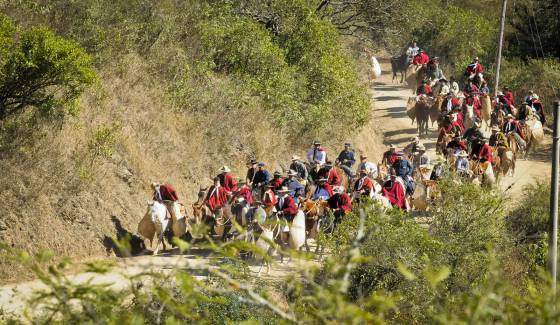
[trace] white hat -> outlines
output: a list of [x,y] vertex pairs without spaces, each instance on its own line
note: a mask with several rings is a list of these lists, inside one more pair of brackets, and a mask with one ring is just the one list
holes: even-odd
[[502,96],[505,94],[501,91],[498,91],[497,94],[498,96]]
[[344,192],[344,190],[345,190],[343,186],[336,186],[333,188],[333,192],[336,193],[340,194]]
[[300,158],[300,157],[296,155],[292,155],[291,161],[292,160],[299,160]]
[[287,193],[291,191],[288,189],[289,188],[284,186],[282,187],[278,190],[276,191],[279,193]]
[[287,174],[289,176],[296,176],[299,174],[294,170],[290,169]]
[[160,186],[160,183],[158,182],[152,182],[151,185],[152,188],[154,189]]
[[531,97],[532,99],[537,100],[539,99],[539,96],[537,94],[533,94]]
[[462,157],[467,157],[468,155],[466,151],[465,150],[461,150],[458,154],[457,156]]
[[506,119],[513,118],[514,118],[512,114],[507,114]]
[[230,168],[227,166],[223,166],[220,170],[221,172],[225,172],[227,173],[231,172]]

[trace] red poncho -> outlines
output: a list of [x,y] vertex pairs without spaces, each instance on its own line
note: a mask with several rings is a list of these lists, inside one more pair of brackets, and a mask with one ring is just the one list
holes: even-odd
[[342,210],[346,213],[350,212],[352,209],[352,205],[351,200],[347,193],[343,193],[341,194],[336,194],[330,198],[329,198],[328,202],[330,210],[331,209],[338,209]]
[[226,190],[223,187],[219,186],[220,187],[211,186],[208,192],[206,199],[206,203],[212,212],[228,203],[228,198]]
[[247,186],[243,186],[236,192],[235,197],[236,198],[242,197],[249,205],[252,205],[254,201],[252,193],[249,187]]
[[278,190],[281,186],[284,180],[280,177],[276,178],[275,178],[271,181],[270,185],[272,185],[274,190]]
[[230,193],[235,192],[237,188],[236,183],[233,177],[229,174],[222,174],[218,175],[218,177],[220,179],[220,183],[223,188],[224,189],[228,192]]
[[389,181],[384,184],[383,191],[383,195],[395,206],[401,209],[406,209],[406,199],[405,192],[402,185],[396,181]]
[[337,172],[335,168],[330,168],[330,169],[327,176],[327,183],[331,185],[332,186],[339,186],[341,183],[341,179]]
[[[159,186],[159,193],[162,201],[176,201],[178,200],[178,196],[174,188],[169,184],[163,184]],[[159,201],[159,199],[157,193],[155,193],[154,196],[154,200]]]
[[488,144],[484,144],[479,153],[478,156],[479,159],[487,161],[491,163],[493,162],[493,153],[491,149]]
[[413,60],[413,64],[416,65],[423,65],[427,64],[430,60],[428,55],[422,52],[416,55]]
[[288,195],[283,197],[278,200],[277,209],[279,211],[283,212],[284,214],[291,215],[295,215],[298,213],[298,209],[295,203],[295,202],[291,196]]
[[273,190],[269,189],[264,193],[263,198],[263,202],[265,206],[270,207],[275,205],[276,203],[276,197]]

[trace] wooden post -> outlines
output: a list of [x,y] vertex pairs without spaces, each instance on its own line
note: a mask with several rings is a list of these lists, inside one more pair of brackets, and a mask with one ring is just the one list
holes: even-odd
[[559,140],[560,124],[560,101],[556,101],[554,109],[553,141],[552,150],[553,150],[551,178],[551,185],[549,231],[549,270],[552,282],[552,289],[554,294],[556,293],[557,275],[557,246],[558,224],[558,195],[559,183],[558,176],[560,157],[560,144]]
[[499,40],[497,57],[496,72],[495,76],[494,95],[496,99],[499,87],[500,72],[503,43],[504,32],[505,24],[505,20],[507,5],[507,0],[503,0],[501,18],[500,25]]

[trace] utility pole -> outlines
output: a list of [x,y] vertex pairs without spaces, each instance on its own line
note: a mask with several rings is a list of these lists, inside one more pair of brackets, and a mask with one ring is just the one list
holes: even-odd
[[507,5],[507,0],[503,0],[501,17],[500,26],[499,38],[497,58],[496,70],[495,79],[494,92],[494,96],[496,99],[499,86],[500,73],[503,44],[504,31]]
[[556,101],[554,111],[553,148],[552,146],[553,154],[551,180],[550,212],[549,243],[549,269],[552,280],[552,286],[553,294],[556,294],[557,274],[557,246],[558,224],[558,192],[559,186],[558,173],[560,158],[560,144],[559,140],[560,124],[560,101]]

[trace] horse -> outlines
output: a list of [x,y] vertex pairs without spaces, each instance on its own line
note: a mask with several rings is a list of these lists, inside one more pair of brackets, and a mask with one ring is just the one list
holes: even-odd
[[[283,227],[282,231],[280,235],[282,248],[287,243],[289,248],[296,250],[300,250],[306,242],[306,226],[305,215],[302,210],[298,210],[298,212],[291,223],[287,223],[287,225]],[[281,253],[281,264],[283,261],[283,256]]]
[[444,98],[440,95],[435,98],[435,99],[432,106],[430,108],[429,114],[432,126],[433,128],[434,122],[438,122],[438,126],[440,121],[441,113],[441,108]]
[[466,130],[469,129],[474,126],[476,117],[474,113],[474,110],[472,105],[465,105],[463,109],[463,114],[464,118],[463,120],[463,124]]
[[343,169],[337,166],[334,167],[336,172],[340,177],[341,181],[340,182],[340,186],[342,186],[347,190],[349,189],[352,184],[353,180],[351,177],[349,177]]
[[426,135],[428,134],[428,123],[430,116],[430,112],[431,106],[427,99],[421,99],[416,103],[415,107],[415,111],[417,122],[418,132],[419,136]]
[[486,187],[493,187],[496,182],[496,180],[491,163],[487,161],[485,162],[481,162],[478,160],[474,161],[471,161],[471,171],[473,175],[473,182],[477,182]]
[[499,178],[499,176],[506,176],[511,170],[511,176],[513,176],[515,169],[515,165],[516,161],[513,151],[509,148],[502,146],[498,146],[495,151],[494,155],[496,160],[496,174]]
[[530,149],[536,150],[535,149],[544,139],[544,131],[541,123],[538,119],[534,118],[526,121],[523,126],[523,131],[527,142],[527,146],[525,152],[525,158],[528,154]]
[[486,93],[481,96],[481,117],[483,121],[484,121],[486,125],[486,129],[490,128],[491,124],[491,116],[492,112],[491,101],[489,94]]
[[[321,199],[314,201],[307,199],[301,203],[301,209],[305,215],[305,228],[306,232],[305,245],[307,251],[310,251],[307,241],[308,237],[309,238],[317,239],[319,231],[319,221],[325,216],[328,205],[328,202]],[[319,245],[317,244],[315,253],[317,253],[319,249]]]
[[505,113],[503,110],[499,109],[494,109],[491,114],[490,123],[490,127],[494,127],[495,126],[500,127],[503,125],[505,118]]
[[416,96],[412,96],[408,98],[406,108],[406,112],[410,119],[412,120],[412,124],[413,126],[416,118],[416,108],[417,98]]
[[382,72],[381,69],[380,65],[377,59],[373,56],[371,56],[371,62],[372,68],[371,70],[373,77],[372,79],[376,79],[380,77]]
[[157,201],[152,201],[147,203],[148,205],[147,211],[145,215],[138,225],[138,233],[150,241],[150,247],[152,247],[154,235],[158,236],[157,243],[153,255],[158,255],[160,242],[163,246],[163,251],[167,250],[163,239],[164,233],[170,225],[174,236],[180,237],[186,233],[187,226],[186,223],[185,216],[181,214],[179,203],[174,202],[172,208],[174,209],[174,213],[170,213],[166,205]]
[[393,74],[392,79],[392,83],[397,77],[397,73],[401,72],[401,79],[400,83],[403,83],[406,77],[408,68],[408,56],[404,52],[403,54],[396,56],[391,57],[390,62],[391,62],[392,74]]
[[405,78],[408,85],[412,90],[414,94],[415,93],[417,89],[419,84],[425,79],[426,75],[426,67],[424,66],[419,67],[412,65],[411,64],[407,70],[408,77]]

